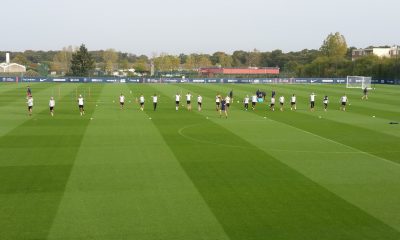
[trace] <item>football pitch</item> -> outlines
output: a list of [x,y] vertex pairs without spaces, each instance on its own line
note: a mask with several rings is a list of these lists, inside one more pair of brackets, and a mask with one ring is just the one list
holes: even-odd
[[[361,100],[362,89],[346,89],[344,85],[278,85],[182,84],[102,84],[43,83],[30,84],[34,100],[33,115],[28,117],[26,101],[26,84],[4,83],[0,85],[0,239],[137,239],[184,240],[199,239],[226,240],[266,239],[277,240],[400,239],[400,125],[391,123],[400,122],[400,87],[380,85],[370,91],[368,100]],[[268,104],[272,89],[286,98],[285,111],[269,111],[266,104],[257,104],[255,111],[244,111],[242,101],[245,96],[254,94],[258,88],[267,93]],[[232,88],[235,97],[227,118],[220,118],[215,108],[215,97],[218,92],[226,96]],[[78,111],[77,94],[84,94],[86,114],[81,117]],[[345,92],[350,100],[346,112],[339,111],[341,97]],[[185,95],[188,91],[193,94],[193,111],[187,112]],[[316,92],[316,112],[309,112],[309,94]],[[50,116],[48,106],[50,96],[54,96],[56,101],[54,118]],[[145,110],[140,112],[136,99],[143,93],[146,99]],[[175,95],[181,93],[184,106],[175,112]],[[297,111],[290,111],[290,97],[293,93],[297,95]],[[157,111],[152,111],[152,94],[159,95]],[[197,94],[203,95],[203,111],[197,111]],[[124,110],[120,110],[118,97],[122,92],[126,97]],[[323,111],[322,98],[329,95],[330,102],[327,112]]]

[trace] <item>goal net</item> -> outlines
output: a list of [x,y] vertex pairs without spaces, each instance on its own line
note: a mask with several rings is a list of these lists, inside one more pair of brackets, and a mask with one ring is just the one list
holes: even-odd
[[358,88],[365,89],[363,88],[371,89],[371,77],[357,76],[347,76],[346,88]]

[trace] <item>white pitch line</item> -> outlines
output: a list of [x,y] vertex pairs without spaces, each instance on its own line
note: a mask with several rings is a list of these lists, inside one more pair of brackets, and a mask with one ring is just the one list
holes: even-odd
[[373,157],[377,158],[396,166],[396,167],[400,167],[400,164],[372,154],[361,150],[347,145],[333,140],[328,138],[323,137],[321,136],[307,131],[293,126],[285,123],[279,122],[275,120],[271,120],[273,121],[282,124],[286,125],[292,128],[308,134],[329,142],[337,144],[348,148],[360,153]]
[[[198,123],[198,124],[187,125],[183,127],[178,130],[178,134],[185,138],[195,142],[209,144],[228,147],[247,149],[254,149],[266,151],[286,152],[299,153],[310,153],[331,154],[369,154],[369,153],[361,151],[321,151],[301,150],[297,150],[275,149],[262,149],[256,146],[254,147],[248,147],[236,145],[227,144],[223,144],[211,141],[203,140],[192,137],[187,135],[183,133],[185,129],[187,129],[201,125],[203,125],[202,123]],[[348,147],[354,150],[358,150],[343,144],[341,144]],[[307,133],[312,134],[312,133],[306,131],[302,131]],[[395,153],[400,151],[392,151]],[[329,139],[325,139],[324,137],[324,140],[331,140]],[[383,153],[385,152],[380,152]],[[376,155],[371,155],[374,156]],[[388,161],[390,160],[385,160]]]

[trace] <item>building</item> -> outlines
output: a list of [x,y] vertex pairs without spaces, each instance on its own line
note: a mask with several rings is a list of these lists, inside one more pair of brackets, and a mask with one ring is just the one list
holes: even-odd
[[243,68],[223,68],[215,67],[213,68],[200,68],[199,71],[202,75],[212,76],[217,75],[263,75],[267,76],[272,75],[279,75],[280,71],[280,68],[276,67],[256,68],[257,67]]
[[364,56],[373,55],[383,58],[384,57],[395,57],[399,56],[400,52],[400,47],[398,46],[395,46],[391,47],[382,48],[382,47],[377,48],[357,49],[352,51],[352,59],[353,61],[360,57]]
[[8,53],[6,53],[6,62],[4,63],[0,63],[0,73],[25,73],[26,71],[26,67],[22,65],[15,63],[10,63],[10,54]]

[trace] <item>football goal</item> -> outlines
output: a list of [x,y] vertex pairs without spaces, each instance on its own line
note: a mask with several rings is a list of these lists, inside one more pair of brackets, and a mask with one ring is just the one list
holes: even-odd
[[365,89],[363,88],[371,89],[371,77],[357,76],[347,76],[346,88],[358,88]]

